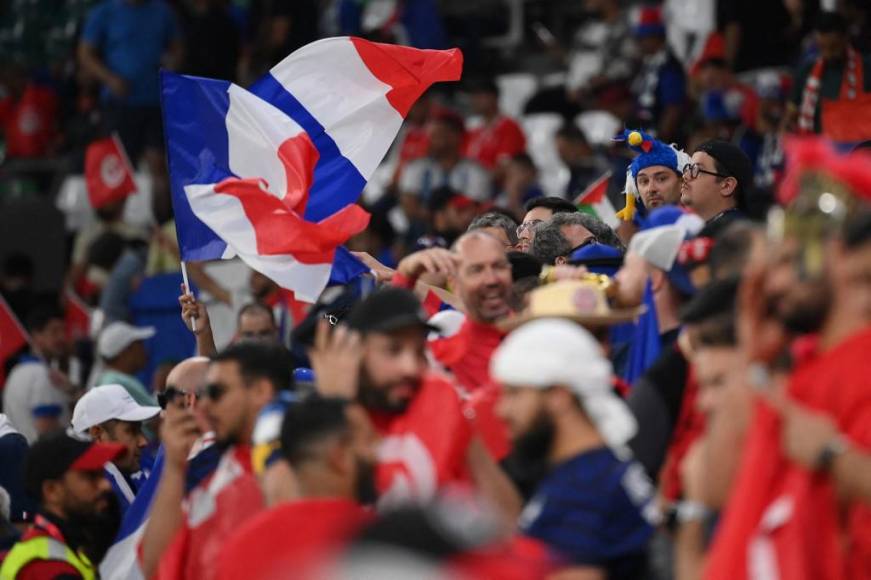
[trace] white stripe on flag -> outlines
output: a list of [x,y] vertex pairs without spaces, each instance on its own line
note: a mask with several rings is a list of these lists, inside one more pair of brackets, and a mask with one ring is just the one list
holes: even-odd
[[299,49],[272,68],[270,73],[324,128],[337,145],[342,155],[349,159],[367,181],[380,163],[393,141],[403,122],[402,117],[385,97],[392,88],[374,76],[363,61],[350,39],[346,37],[323,39]]

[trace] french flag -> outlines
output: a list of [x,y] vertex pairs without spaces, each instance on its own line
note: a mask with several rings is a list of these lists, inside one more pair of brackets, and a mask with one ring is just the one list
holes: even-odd
[[172,195],[182,260],[210,260],[238,256],[250,266],[296,294],[297,299],[314,302],[330,278],[342,283],[367,269],[340,245],[367,227],[369,215],[355,204],[366,183],[387,152],[412,104],[435,82],[459,80],[463,57],[458,49],[438,51],[375,43],[352,37],[334,37],[311,43],[288,56],[247,90],[229,82],[161,72],[162,101]]

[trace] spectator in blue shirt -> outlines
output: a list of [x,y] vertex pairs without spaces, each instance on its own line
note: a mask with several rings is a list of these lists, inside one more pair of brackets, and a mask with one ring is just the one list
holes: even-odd
[[642,578],[647,570],[647,546],[659,517],[654,501],[654,487],[639,464],[631,460],[626,444],[636,429],[635,421],[625,404],[612,390],[612,368],[593,336],[575,322],[553,318],[536,320],[522,325],[505,339],[491,360],[491,375],[505,387],[497,411],[511,432],[517,454],[531,463],[542,457],[546,462],[545,473],[520,518],[519,526],[522,533],[544,542],[564,559],[567,575],[576,574],[585,578]]
[[159,71],[162,67],[172,69],[178,65],[182,52],[180,28],[173,10],[162,0],[105,0],[88,12],[77,53],[83,71],[102,85],[101,95],[106,133],[117,132],[133,164],[137,164],[143,155],[153,176],[158,177],[155,186],[155,209],[159,219],[168,217],[169,201],[163,158],[163,141],[160,105]]
[[640,12],[639,21],[634,31],[642,57],[641,67],[635,77],[632,87],[636,100],[638,120],[641,126],[655,132],[655,136],[665,143],[680,142],[679,133],[684,106],[687,99],[685,74],[682,65],[668,48],[666,40],[666,33],[658,7],[643,7]]

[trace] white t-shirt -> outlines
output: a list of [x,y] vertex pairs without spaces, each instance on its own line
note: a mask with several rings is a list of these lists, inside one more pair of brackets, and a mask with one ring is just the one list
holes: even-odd
[[15,366],[7,379],[3,394],[3,410],[14,427],[32,444],[37,438],[33,412],[40,407],[53,406],[60,406],[59,419],[61,426],[68,424],[71,417],[70,407],[71,399],[67,393],[54,385],[50,377],[48,365],[41,361],[28,361]]

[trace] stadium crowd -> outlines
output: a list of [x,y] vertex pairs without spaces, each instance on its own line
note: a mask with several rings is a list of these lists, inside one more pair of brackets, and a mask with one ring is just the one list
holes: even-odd
[[[83,173],[87,143],[112,134],[136,171],[138,194],[91,202],[83,219],[25,224],[30,236],[69,241],[54,285],[36,284],[53,276],[24,243],[0,249],[0,579],[256,578],[871,579],[871,199],[871,8],[859,0],[488,2],[414,0],[313,2],[104,0],[67,2],[50,15],[44,2],[17,2],[0,17],[0,46],[13,57],[0,68],[0,191],[4,208],[45,196],[65,212],[69,178]],[[390,151],[359,197],[372,220],[346,247],[369,271],[348,283],[330,285],[311,306],[247,266],[188,262],[183,283],[161,120],[160,68],[249,85],[295,49],[323,37],[348,34],[421,48],[463,47],[466,60],[462,82],[437,84],[412,106]]]

